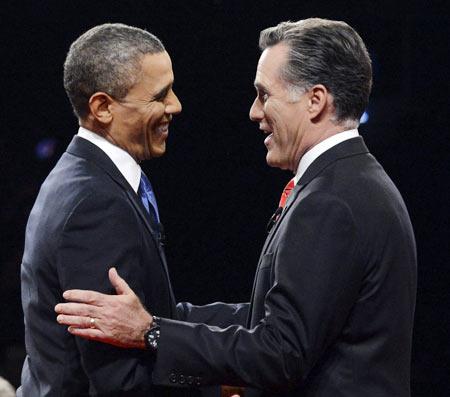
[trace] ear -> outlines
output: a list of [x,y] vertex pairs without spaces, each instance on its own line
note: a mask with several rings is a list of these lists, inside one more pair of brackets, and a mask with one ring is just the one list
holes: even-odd
[[330,98],[330,94],[325,86],[321,84],[317,84],[310,89],[308,93],[308,105],[307,109],[311,120],[316,119],[322,115],[323,115],[327,108]]
[[96,92],[90,97],[89,102],[90,113],[93,118],[97,121],[103,124],[109,124],[113,119],[110,106],[113,102],[113,99],[107,94],[103,92]]

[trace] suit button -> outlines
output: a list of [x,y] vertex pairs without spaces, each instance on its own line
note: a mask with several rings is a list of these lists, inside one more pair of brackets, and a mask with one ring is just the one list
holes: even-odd
[[172,383],[176,383],[177,381],[177,377],[175,373],[171,373],[169,376],[169,381]]
[[195,385],[197,386],[201,386],[201,379],[200,377],[196,377],[195,380]]
[[185,376],[181,374],[180,376],[179,374],[178,383],[180,384],[184,384],[186,381]]
[[194,378],[191,376],[187,376],[186,381],[188,385],[193,385],[194,383]]

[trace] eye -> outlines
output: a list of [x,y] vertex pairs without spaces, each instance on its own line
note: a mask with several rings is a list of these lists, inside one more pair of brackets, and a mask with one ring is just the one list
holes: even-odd
[[165,99],[167,95],[167,91],[166,91],[164,92],[163,92],[154,97],[154,101],[158,101],[160,102],[165,100],[163,99]]
[[264,91],[258,91],[258,97],[261,102],[264,103],[268,100],[269,96],[269,94]]
[[167,88],[157,94],[156,95],[152,100],[153,101],[164,102],[164,101],[168,95],[171,89],[172,88]]

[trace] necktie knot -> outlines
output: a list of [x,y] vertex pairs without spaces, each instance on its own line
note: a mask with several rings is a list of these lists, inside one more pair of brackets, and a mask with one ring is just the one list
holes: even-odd
[[286,185],[281,195],[279,203],[279,207],[284,208],[286,204],[286,202],[294,187],[295,187],[295,182],[293,177]]

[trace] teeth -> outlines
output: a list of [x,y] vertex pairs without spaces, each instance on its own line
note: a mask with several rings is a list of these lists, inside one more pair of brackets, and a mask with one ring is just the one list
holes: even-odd
[[157,132],[160,133],[164,133],[168,131],[168,125],[166,124],[164,125],[162,125],[157,128]]

